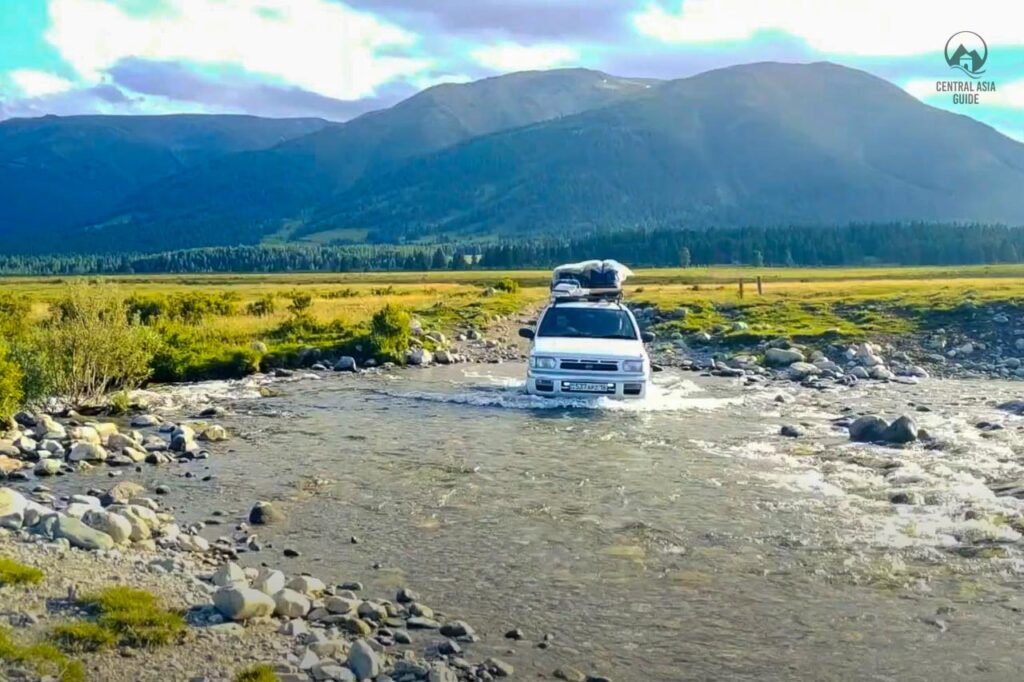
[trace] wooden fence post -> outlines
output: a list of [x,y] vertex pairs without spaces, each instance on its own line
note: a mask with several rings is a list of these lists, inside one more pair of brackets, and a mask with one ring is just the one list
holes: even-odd
[[743,278],[739,278],[739,297],[742,299],[744,296],[744,282]]
[[757,291],[759,297],[763,294],[762,283],[762,278],[759,274],[756,279]]

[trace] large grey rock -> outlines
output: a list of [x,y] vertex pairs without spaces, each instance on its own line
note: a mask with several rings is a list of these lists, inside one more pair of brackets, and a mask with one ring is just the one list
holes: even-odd
[[286,579],[283,572],[266,568],[262,568],[252,583],[252,587],[271,596],[285,589]]
[[360,681],[373,679],[381,673],[381,664],[376,652],[365,640],[360,639],[352,643],[347,663],[348,667],[356,676]]
[[248,518],[249,522],[255,525],[266,525],[278,522],[283,520],[284,516],[271,502],[263,501],[258,501],[251,509]]
[[816,366],[807,362],[798,361],[789,365],[788,370],[788,374],[791,379],[799,381],[811,376],[819,375],[822,371]]
[[346,371],[353,372],[357,370],[357,364],[355,359],[350,356],[342,356],[334,365],[333,369],[336,371]]
[[227,440],[228,436],[226,429],[222,426],[218,425],[211,425],[202,431],[199,437],[200,440],[211,442],[218,442]]
[[274,594],[272,598],[275,605],[274,614],[280,616],[291,618],[300,618],[305,616],[311,609],[311,602],[306,596],[292,589],[285,588]]
[[875,415],[868,415],[859,418],[849,425],[849,436],[852,441],[859,442],[878,442],[884,440],[883,436],[889,425],[886,421]]
[[60,472],[62,464],[60,460],[55,458],[44,458],[37,462],[33,470],[36,476],[44,477],[56,475]]
[[146,489],[142,485],[132,481],[124,480],[115,484],[100,498],[103,505],[119,504],[126,503],[131,499],[143,495]]
[[64,538],[74,547],[92,550],[108,550],[113,548],[115,544],[113,539],[110,535],[90,527],[81,520],[67,515],[59,515],[53,530],[54,538]]
[[323,593],[326,589],[326,585],[320,580],[311,576],[303,575],[292,579],[287,585],[288,588],[301,593],[307,596],[316,597]]
[[108,455],[106,450],[100,445],[96,443],[82,441],[75,444],[68,455],[68,462],[96,462],[106,460]]
[[416,348],[408,350],[405,358],[407,364],[417,366],[423,366],[431,364],[433,361],[433,357],[432,353],[424,348]]
[[1011,412],[1020,415],[1024,415],[1024,400],[1010,400],[1012,401],[1005,402],[998,405],[999,409]]
[[25,512],[28,506],[28,500],[20,493],[12,488],[0,488],[0,527],[17,530],[20,529],[24,521]]
[[106,445],[108,449],[115,451],[119,451],[125,448],[133,448],[141,446],[126,434],[116,433],[108,436]]
[[889,443],[903,444],[915,441],[918,437],[918,429],[913,419],[908,416],[901,416],[889,425],[882,434],[882,440]]
[[233,562],[227,562],[219,567],[212,576],[212,583],[219,587],[243,586],[248,588],[248,581],[242,568],[237,564]]
[[231,587],[223,587],[216,592],[213,599],[215,608],[226,618],[235,621],[242,621],[260,617],[268,617],[274,614],[275,602],[271,597],[257,590],[247,587],[233,586]]
[[157,415],[151,414],[143,414],[134,416],[131,421],[131,426],[136,427],[151,427],[159,425],[161,423],[161,419]]
[[805,358],[804,354],[798,350],[794,349],[774,348],[769,348],[765,353],[765,364],[772,366],[783,367],[791,365],[796,362],[803,362]]
[[115,544],[126,544],[131,541],[132,531],[132,524],[123,516],[100,509],[93,509],[85,513],[82,517],[83,523],[92,528],[110,536]]

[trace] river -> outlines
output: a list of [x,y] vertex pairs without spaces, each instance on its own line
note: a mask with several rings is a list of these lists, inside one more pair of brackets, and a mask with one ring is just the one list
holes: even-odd
[[[167,500],[184,520],[225,520],[205,533],[228,535],[256,499],[272,500],[286,512],[286,522],[259,529],[264,551],[242,555],[242,563],[308,571],[329,581],[361,580],[369,595],[391,595],[399,585],[414,588],[428,604],[473,624],[484,640],[469,647],[474,655],[498,655],[514,664],[522,680],[544,675],[563,665],[620,680],[850,680],[1017,679],[1024,664],[1021,539],[1012,522],[1024,512],[1022,500],[994,495],[985,482],[1024,478],[1023,419],[998,411],[993,404],[1019,396],[1019,383],[928,380],[915,386],[866,382],[856,387],[817,392],[792,385],[743,386],[739,381],[667,371],[657,375],[658,387],[643,403],[559,403],[522,394],[523,365],[446,366],[381,375],[328,375],[275,384],[276,397],[249,399],[229,385],[223,398],[234,410],[221,421],[236,435],[205,461],[142,470],[143,481],[172,485]],[[850,443],[832,419],[860,412],[912,415],[940,444],[897,449]],[[804,436],[792,440],[777,435],[781,424],[803,424]],[[522,643],[504,639],[502,633],[518,626],[528,635]],[[974,425],[983,420],[1005,427],[986,433]],[[299,558],[283,558],[285,546],[302,552]]]

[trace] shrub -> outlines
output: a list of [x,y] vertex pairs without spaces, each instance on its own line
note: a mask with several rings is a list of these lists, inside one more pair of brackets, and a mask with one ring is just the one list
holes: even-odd
[[146,324],[152,324],[159,320],[182,322],[188,324],[197,324],[210,315],[224,316],[234,314],[237,310],[237,295],[232,292],[205,293],[201,292],[188,292],[170,296],[156,295],[137,295],[129,297],[125,302],[129,319],[137,319]]
[[79,402],[97,399],[111,390],[136,387],[150,376],[150,362],[159,344],[158,339],[152,331],[129,318],[124,299],[97,286],[76,285],[71,287],[65,298],[53,305],[50,318],[40,331],[36,344],[49,386],[53,392]]
[[508,278],[504,278],[494,285],[494,289],[510,293],[517,293],[519,290],[519,285],[518,281]]
[[11,585],[34,584],[40,583],[44,578],[44,573],[39,569],[21,564],[9,558],[0,557],[0,585]]
[[262,317],[272,315],[275,311],[275,297],[272,295],[266,295],[255,301],[249,303],[246,307],[246,313],[251,316]]
[[395,305],[388,303],[374,315],[371,322],[370,334],[368,341],[376,358],[381,361],[403,362],[405,353],[408,348],[411,334],[411,318],[407,312]]
[[0,339],[0,420],[9,417],[22,405],[24,397],[24,373],[21,367],[10,355],[8,346]]
[[124,415],[131,409],[131,402],[127,392],[122,390],[110,396],[108,403],[108,410],[111,415]]
[[116,633],[96,623],[84,621],[60,624],[51,630],[50,637],[51,641],[63,650],[76,653],[93,652],[113,647],[117,643],[118,637]]
[[158,597],[142,590],[125,587],[114,587],[80,599],[80,604],[94,610],[97,614],[97,625],[113,633],[121,645],[128,646],[149,647],[167,644],[178,639],[184,632],[186,625],[182,615],[163,608]]
[[70,660],[57,648],[49,644],[41,644],[23,645],[19,644],[12,639],[7,629],[0,628],[0,660],[32,668],[37,673],[42,676],[56,676],[60,682],[85,682],[85,671],[80,662]]
[[289,311],[294,315],[298,317],[307,314],[312,305],[312,296],[307,293],[293,292],[290,296],[291,302],[288,307]]
[[241,670],[234,678],[234,682],[279,682],[280,678],[276,675],[271,667],[267,665],[257,665]]

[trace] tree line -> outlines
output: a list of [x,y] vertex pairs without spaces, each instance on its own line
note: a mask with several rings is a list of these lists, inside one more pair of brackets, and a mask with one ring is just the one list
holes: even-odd
[[839,226],[797,226],[702,229],[630,229],[569,236],[529,235],[514,238],[408,245],[269,245],[213,247],[155,253],[28,255],[0,255],[0,275],[62,275],[231,272],[243,273],[392,271],[405,270],[548,268],[561,263],[588,258],[615,258],[636,267],[744,264],[760,266],[966,265],[1021,262],[1024,257],[1024,228],[982,224],[876,223]]

